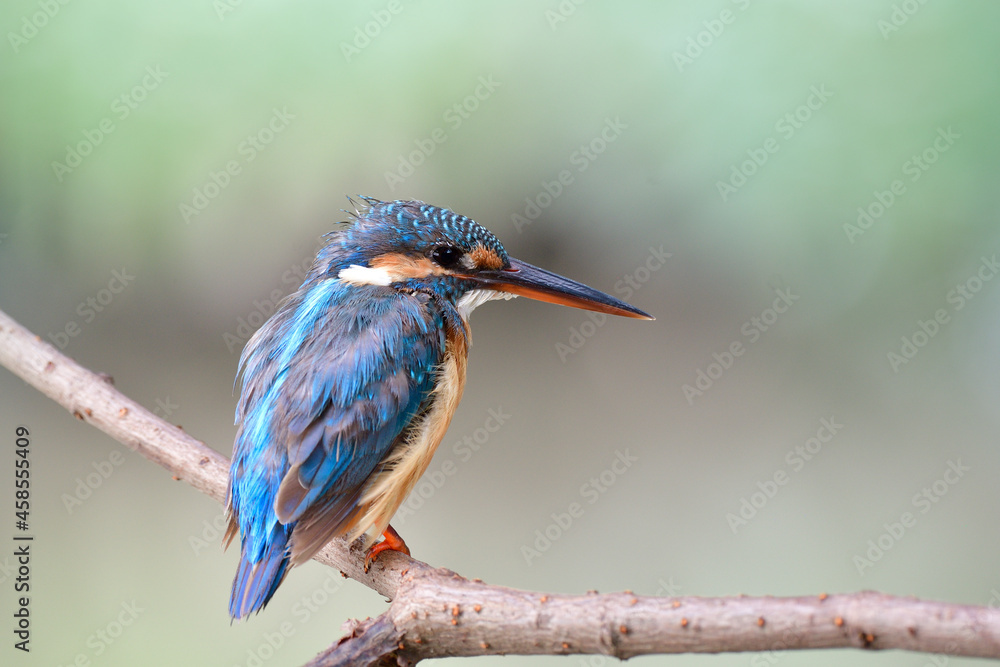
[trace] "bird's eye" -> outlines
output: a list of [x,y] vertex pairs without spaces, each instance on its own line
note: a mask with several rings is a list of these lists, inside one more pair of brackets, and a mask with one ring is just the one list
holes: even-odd
[[441,245],[434,248],[431,253],[431,258],[435,263],[444,268],[449,268],[455,265],[463,255],[463,251],[458,247],[447,245]]

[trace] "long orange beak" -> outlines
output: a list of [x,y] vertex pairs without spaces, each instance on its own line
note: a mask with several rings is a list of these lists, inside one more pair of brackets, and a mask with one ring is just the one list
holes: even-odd
[[480,283],[484,289],[491,289],[543,301],[614,315],[650,320],[656,319],[645,312],[609,295],[577,282],[511,257],[509,269],[479,271],[467,277]]

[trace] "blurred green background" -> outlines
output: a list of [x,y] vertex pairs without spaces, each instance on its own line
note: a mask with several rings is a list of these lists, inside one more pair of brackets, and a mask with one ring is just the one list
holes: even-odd
[[[496,232],[513,255],[613,293],[658,316],[655,322],[592,319],[580,311],[520,300],[484,306],[473,317],[475,338],[465,399],[419,493],[395,522],[418,558],[492,583],[557,592],[633,590],[646,595],[810,594],[868,589],[974,604],[1000,604],[999,484],[1000,281],[991,281],[1000,248],[997,127],[1000,6],[993,3],[855,2],[479,2],[252,3],[248,2],[90,3],[14,0],[0,11],[0,308],[86,366],[113,375],[119,388],[228,456],[234,435],[232,383],[242,343],[281,296],[295,289],[323,234],[345,218],[346,195],[422,199],[471,216]],[[387,604],[370,590],[312,563],[292,573],[263,614],[231,626],[225,610],[237,553],[219,549],[220,507],[67,413],[5,371],[0,373],[0,495],[11,508],[14,426],[27,425],[33,435],[33,635],[30,656],[15,652],[6,627],[3,664],[299,665],[337,638],[344,619],[379,614]],[[929,656],[838,652],[638,658],[639,665],[925,665]],[[9,556],[0,560],[1,609],[14,605]],[[566,659],[507,657],[502,665],[567,664]],[[571,657],[569,665],[611,664],[602,657]],[[574,502],[581,508],[570,526],[562,516]]]

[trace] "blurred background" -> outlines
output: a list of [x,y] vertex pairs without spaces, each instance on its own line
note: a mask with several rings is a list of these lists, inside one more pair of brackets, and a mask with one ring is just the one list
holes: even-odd
[[[1000,334],[997,124],[1000,7],[991,3],[690,1],[669,3],[483,2],[243,3],[237,0],[143,4],[14,0],[0,12],[0,308],[87,367],[113,375],[119,389],[228,456],[235,432],[233,381],[242,344],[303,277],[324,234],[346,218],[347,195],[420,199],[467,214],[496,232],[512,255],[599,287],[656,315],[656,322],[595,318],[579,311],[519,299],[478,309],[466,397],[424,481],[394,522],[418,558],[491,583],[565,593],[630,590],[648,595],[793,595],[873,590],[972,604],[1000,604],[999,454]],[[232,626],[225,609],[238,553],[220,551],[221,508],[1,371],[0,416],[4,508],[13,495],[14,427],[25,424],[32,433],[33,631],[30,656],[3,646],[4,661],[35,665],[299,665],[336,639],[344,620],[382,613],[387,604],[376,593],[313,562],[293,572],[262,615]],[[931,656],[840,651],[637,658],[639,665],[925,665]],[[10,556],[0,561],[0,601],[14,607]],[[507,657],[503,665],[568,664],[552,657]],[[602,657],[574,657],[570,665],[611,664]]]

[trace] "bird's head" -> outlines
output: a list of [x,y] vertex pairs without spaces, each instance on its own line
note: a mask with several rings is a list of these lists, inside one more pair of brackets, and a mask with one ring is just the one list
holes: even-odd
[[465,316],[476,306],[490,299],[520,296],[610,314],[652,320],[650,315],[609,295],[509,256],[498,239],[487,229],[468,217],[418,201],[383,202],[369,198],[362,199],[368,205],[357,211],[356,220],[348,228],[335,232],[332,243],[338,259],[326,269],[345,282],[357,285],[374,285],[433,292],[454,302]]

